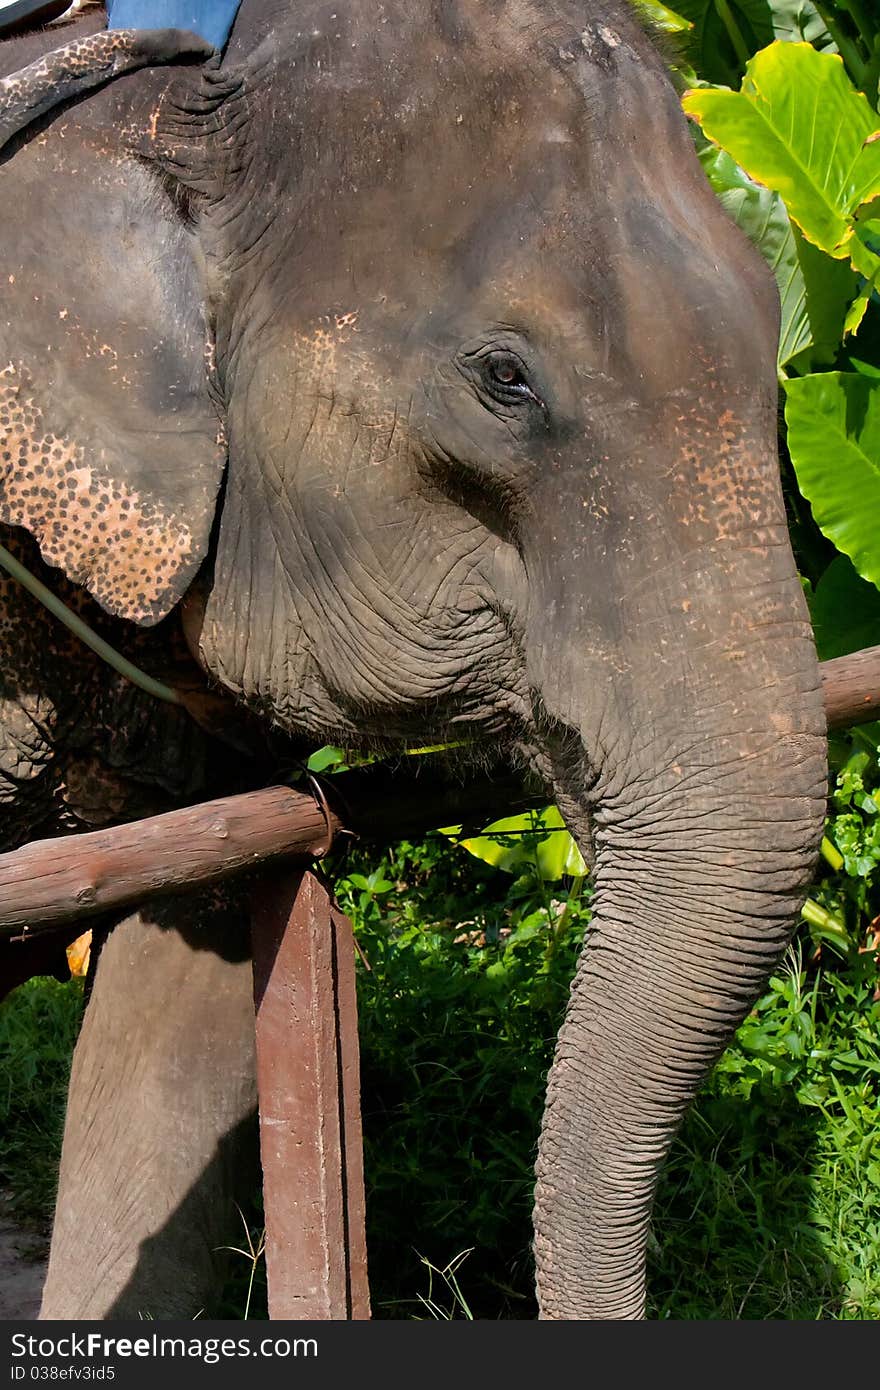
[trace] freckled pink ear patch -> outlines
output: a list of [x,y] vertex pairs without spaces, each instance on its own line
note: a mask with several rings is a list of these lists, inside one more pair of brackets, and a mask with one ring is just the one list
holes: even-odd
[[85,585],[102,606],[112,613],[147,625],[163,617],[189,584],[201,558],[210,521],[205,505],[205,516],[178,518],[157,499],[140,493],[113,475],[115,460],[103,457],[105,450],[96,448],[94,458],[73,438],[56,436],[48,428],[18,369],[12,362],[0,371],[0,521],[25,528],[36,538],[46,563],[61,568],[72,581]]

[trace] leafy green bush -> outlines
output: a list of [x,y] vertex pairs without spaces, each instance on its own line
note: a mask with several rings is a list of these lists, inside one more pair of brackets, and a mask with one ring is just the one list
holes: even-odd
[[82,1003],[82,980],[73,980],[64,985],[53,979],[35,979],[19,987],[0,1007],[0,1187],[11,1193],[18,1216],[47,1223],[54,1203],[71,1054],[79,1025]]
[[[340,868],[339,891],[372,968],[359,974],[371,1282],[378,1316],[424,1316],[425,1262],[439,1270],[469,1250],[454,1274],[462,1296],[448,1298],[446,1316],[530,1317],[535,1314],[530,1253],[532,1172],[546,1076],[578,946],[589,917],[589,888],[581,877],[548,884],[545,821],[494,836],[477,848],[492,862],[506,858],[511,872],[495,872],[438,836],[397,847],[379,860],[362,852]],[[787,958],[708,1079],[676,1142],[657,1197],[651,1260],[651,1312],[658,1317],[880,1317],[880,900],[880,774],[877,730],[868,727],[831,740],[834,787],[826,830],[828,850],[813,896],[832,924],[803,923]]]
[[801,938],[719,1062],[687,1118],[661,1179],[654,1220],[655,1243],[649,1285],[653,1315],[692,1318],[877,1318],[880,1314],[880,1145],[877,1122],[880,1069],[876,958],[865,953],[842,968],[834,959],[818,967]]
[[[455,1272],[463,1298],[448,1298],[448,1316],[467,1307],[477,1317],[530,1317],[535,1315],[530,1254],[532,1171],[542,1112],[544,1083],[579,941],[589,918],[589,893],[577,879],[551,886],[521,861],[516,876],[492,871],[435,836],[420,844],[402,844],[381,859],[359,854],[338,887],[372,969],[359,974],[370,1267],[375,1310],[378,1316],[424,1316],[425,1260],[439,1270],[469,1250]],[[675,1143],[656,1203],[651,1265],[651,1310],[657,1317],[875,1317],[880,1315],[880,1026],[876,951],[869,949],[880,927],[880,874],[864,848],[875,845],[877,818],[871,791],[880,787],[877,760],[843,739],[851,754],[841,766],[840,804],[827,829],[863,872],[857,880],[827,864],[815,895],[846,927],[830,944],[804,923],[788,957],[712,1073]]]
[[651,1288],[656,1312],[681,1317],[880,1318],[880,887],[880,775],[877,732],[872,728],[832,739],[833,789],[826,831],[829,848],[813,897],[831,916],[834,930],[804,922],[783,965],[715,1068],[683,1128],[661,1182],[655,1226],[659,1239]]
[[337,884],[340,899],[353,918],[370,970],[361,969],[358,979],[371,1282],[379,1316],[420,1316],[419,1294],[427,1288],[421,1256],[441,1268],[467,1248],[474,1250],[459,1273],[475,1316],[533,1316],[529,1246],[532,1173],[546,1074],[588,910],[586,893],[549,885],[525,864],[515,876],[497,872],[435,835],[420,844],[402,843],[376,864],[368,857]]

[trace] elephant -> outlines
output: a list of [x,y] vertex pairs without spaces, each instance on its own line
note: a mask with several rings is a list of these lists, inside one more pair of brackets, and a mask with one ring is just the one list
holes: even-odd
[[[273,737],[387,753],[428,743],[460,744],[465,758],[490,744],[539,778],[594,865],[595,903],[552,1062],[536,1164],[533,1256],[542,1319],[633,1319],[645,1315],[645,1249],[658,1170],[699,1083],[752,1005],[789,939],[819,847],[826,791],[825,728],[815,647],[789,540],[776,451],[778,301],[770,270],[720,207],[703,176],[664,57],[626,0],[244,0],[222,58],[174,33],[118,38],[114,70],[100,12],[0,45],[5,127],[0,338],[0,516],[8,544],[129,657],[170,683],[224,694],[228,728],[151,699],[36,616],[30,596],[5,583],[1,791],[7,810],[5,843],[122,820],[271,776]],[[233,891],[144,908],[106,929],[73,1066],[44,1317],[192,1316],[209,1295],[222,1194],[248,1149],[255,1088],[244,906]]]

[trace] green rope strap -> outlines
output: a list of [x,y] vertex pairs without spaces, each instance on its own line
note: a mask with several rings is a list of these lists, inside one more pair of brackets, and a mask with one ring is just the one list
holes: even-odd
[[155,679],[130,662],[98,635],[77,615],[62,602],[4,547],[0,544],[0,565],[64,625],[117,672],[150,695],[173,704],[182,704],[181,698],[176,691]]

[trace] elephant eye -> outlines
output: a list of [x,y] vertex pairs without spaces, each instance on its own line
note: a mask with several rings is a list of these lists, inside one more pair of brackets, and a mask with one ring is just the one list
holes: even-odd
[[529,383],[523,363],[513,352],[501,350],[493,350],[483,356],[480,363],[480,375],[487,393],[502,404],[515,404],[525,400],[532,401],[539,405],[543,404],[537,394]]

